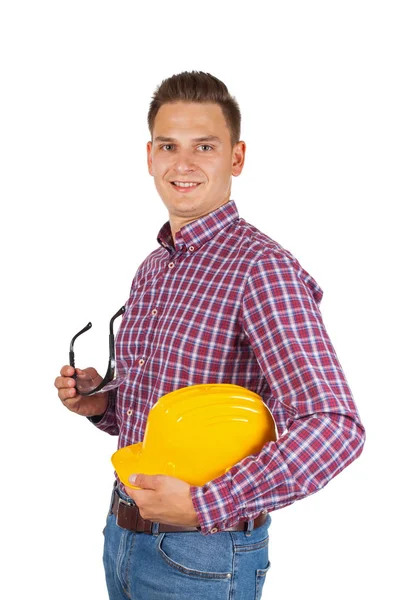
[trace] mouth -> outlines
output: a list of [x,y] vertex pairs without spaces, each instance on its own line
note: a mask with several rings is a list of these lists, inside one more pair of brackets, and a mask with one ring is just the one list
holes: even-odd
[[191,184],[189,185],[179,185],[174,182],[170,182],[170,183],[176,192],[181,193],[189,193],[193,191],[194,190],[198,189],[199,186],[203,184],[195,182],[192,183],[188,182],[186,182]]

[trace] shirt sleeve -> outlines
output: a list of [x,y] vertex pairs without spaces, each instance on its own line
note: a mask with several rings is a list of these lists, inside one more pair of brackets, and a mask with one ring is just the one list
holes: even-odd
[[281,508],[320,490],[335,476],[360,455],[365,441],[365,432],[342,368],[326,331],[319,308],[323,293],[310,275],[301,267],[296,259],[280,251],[267,252],[255,263],[247,280],[242,303],[242,325],[261,370],[268,383],[272,397],[283,405],[288,416],[285,430],[276,441],[266,443],[259,454],[248,456],[223,475],[203,486],[189,488],[200,523],[199,531],[207,535],[231,526],[239,521],[256,518],[262,510],[271,511]]
[[110,434],[111,435],[119,435],[119,428],[117,423],[115,406],[116,404],[117,389],[113,389],[108,392],[108,405],[105,413],[101,416],[91,417],[87,417],[97,428]]

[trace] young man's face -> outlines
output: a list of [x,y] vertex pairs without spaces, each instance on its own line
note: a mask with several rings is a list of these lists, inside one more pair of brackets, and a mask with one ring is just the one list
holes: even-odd
[[[153,141],[147,144],[148,171],[154,178],[156,188],[168,210],[170,217],[181,223],[196,219],[213,211],[229,200],[231,191],[231,175],[237,176],[241,173],[244,162],[245,146],[244,142],[239,142],[232,148],[229,130],[220,106],[213,103],[177,102],[162,105],[157,114],[153,130]],[[189,187],[179,187],[176,182],[195,183]]]

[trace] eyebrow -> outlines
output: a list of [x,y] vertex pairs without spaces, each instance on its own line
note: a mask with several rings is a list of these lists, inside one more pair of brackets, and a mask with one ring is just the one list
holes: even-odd
[[[204,136],[196,138],[193,138],[192,141],[197,143],[202,142],[212,142],[221,143],[221,141],[219,137],[212,135],[208,135],[210,136]],[[162,142],[167,143],[172,142],[176,142],[177,140],[171,137],[157,136],[154,141],[157,142]]]

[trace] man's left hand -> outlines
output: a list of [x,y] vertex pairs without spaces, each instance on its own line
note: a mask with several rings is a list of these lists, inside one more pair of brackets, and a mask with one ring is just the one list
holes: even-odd
[[130,476],[129,480],[132,484],[142,489],[138,490],[125,486],[125,491],[135,502],[139,509],[140,514],[142,518],[157,522],[174,525],[191,526],[199,526],[200,522],[194,508],[190,493],[190,484],[184,481],[174,477],[163,475],[153,475],[137,474],[135,481]]

